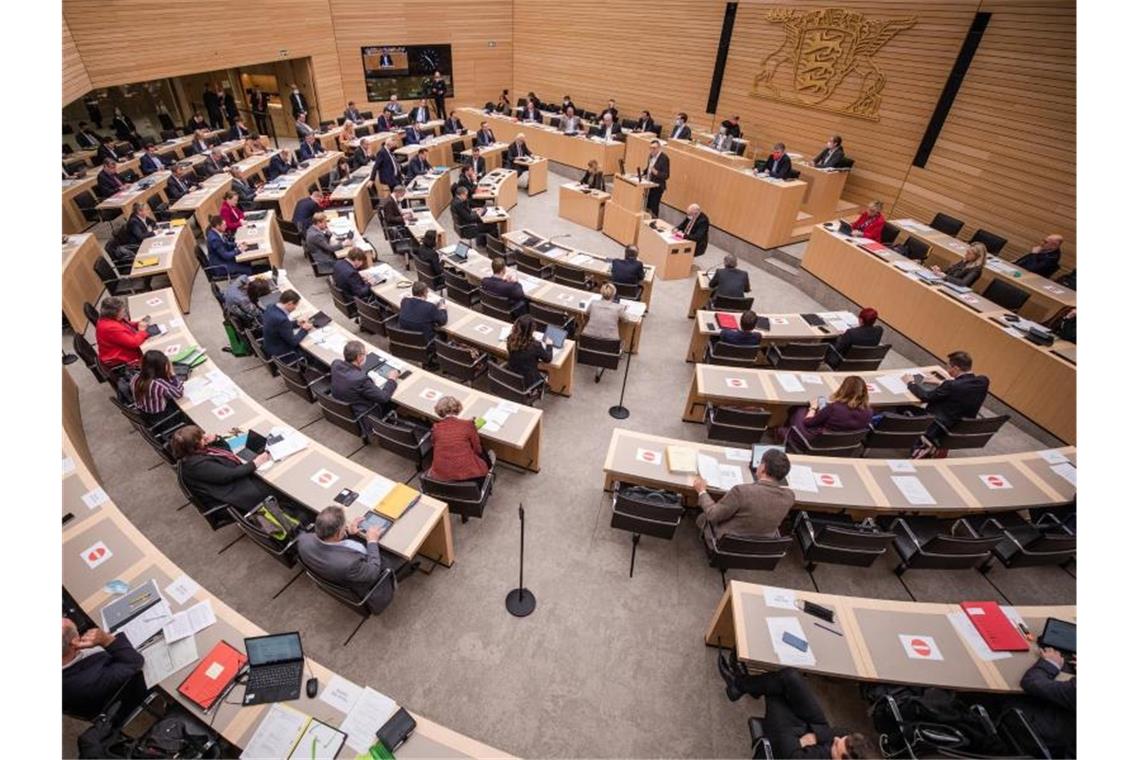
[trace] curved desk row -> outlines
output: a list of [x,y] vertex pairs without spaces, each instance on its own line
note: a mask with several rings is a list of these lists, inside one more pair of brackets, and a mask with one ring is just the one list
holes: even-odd
[[[1076,494],[1075,480],[1076,448],[1069,448],[1007,455],[921,460],[860,459],[788,455],[794,469],[787,480],[795,493],[795,506],[800,509],[845,513],[857,517],[900,514],[923,514],[951,517],[976,513],[1019,510],[1025,508],[1066,505],[1074,501]],[[617,428],[613,433],[604,464],[604,488],[609,491],[615,481],[677,491],[695,503],[691,474],[670,471],[667,449],[673,445],[712,457],[719,465],[738,469],[742,482],[752,482],[749,450],[657,436]]]
[[[65,368],[63,372],[64,401],[62,514],[74,516],[63,525],[63,583],[86,612],[98,621],[98,610],[113,598],[103,587],[112,580],[121,580],[133,588],[153,579],[162,590],[185,573],[161,552],[116,508],[87,464],[86,445],[74,382]],[[216,643],[223,640],[241,650],[243,639],[267,633],[201,586],[182,604],[166,594],[174,614],[202,602],[209,602],[217,621],[193,635],[199,658],[205,655]],[[507,757],[505,753],[450,730],[429,719],[416,714],[417,728],[397,753],[398,758],[445,757]],[[232,695],[218,706],[213,716],[204,716],[221,735],[238,747],[246,747],[271,705],[242,707]],[[322,699],[303,697],[286,705],[334,726],[339,726],[347,715]],[[155,684],[198,716],[203,714],[197,706],[182,698],[177,689],[193,667],[193,663],[175,671]],[[312,676],[318,678],[323,692],[336,674],[308,657],[305,662]],[[84,557],[102,547],[104,559],[91,568]],[[356,754],[346,743],[337,757],[350,758]]]
[[[812,325],[802,313],[781,314],[765,313],[758,314],[759,325],[756,331],[760,333],[762,346],[790,342],[805,342],[830,341],[841,335],[856,318],[848,311],[808,314],[813,318],[817,317],[825,323],[821,325]],[[711,336],[719,336],[721,330],[717,322],[717,311],[697,310],[686,360],[691,363],[702,361]],[[740,314],[736,312],[723,312],[739,318]],[[763,329],[764,319],[768,322],[767,329]],[[763,361],[763,351],[757,359]]]
[[499,130],[498,139],[511,142],[518,133],[523,134],[528,146],[533,152],[555,162],[585,170],[590,160],[596,160],[606,176],[618,172],[618,162],[625,153],[625,145],[620,142],[606,142],[579,136],[566,135],[556,128],[531,122],[520,122],[513,118],[493,113],[489,114],[474,108],[458,108],[456,112],[474,126],[486,120],[493,130]]

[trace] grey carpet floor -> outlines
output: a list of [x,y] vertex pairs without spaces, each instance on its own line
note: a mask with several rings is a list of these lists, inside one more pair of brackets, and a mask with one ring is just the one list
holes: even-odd
[[[218,557],[218,550],[237,536],[232,526],[213,534],[192,510],[175,511],[182,502],[173,474],[129,427],[80,363],[69,368],[80,385],[85,429],[107,492],[161,551],[237,610],[267,630],[301,630],[306,652],[326,665],[461,733],[521,757],[746,757],[750,753],[746,717],[762,714],[762,706],[749,698],[730,704],[715,669],[716,651],[703,645],[703,634],[721,595],[720,575],[706,564],[694,524],[686,521],[671,544],[647,537],[639,546],[635,574],[629,578],[630,535],[609,528],[609,499],[602,493],[604,453],[615,426],[691,440],[705,440],[704,427],[680,421],[692,369],[684,360],[692,323],[685,317],[693,280],[657,282],[638,355],[633,359],[625,402],[633,415],[619,424],[605,412],[618,398],[622,377],[610,372],[594,385],[591,368],[579,368],[573,396],[544,399],[542,470],[536,475],[503,470],[484,518],[464,524],[452,517],[457,559],[454,567],[416,576],[403,583],[393,604],[383,615],[369,620],[348,647],[341,644],[359,619],[301,579],[276,600],[270,599],[292,573],[245,541]],[[1058,568],[953,572],[911,571],[902,583],[893,573],[890,554],[868,569],[822,566],[810,575],[792,555],[771,573],[732,572],[731,577],[806,590],[919,601],[995,598],[1017,604],[1075,603],[1076,578]],[[198,340],[242,388],[282,418],[341,453],[392,478],[411,477],[413,466],[325,423],[318,410],[287,391],[251,358],[237,359],[219,350],[226,343],[218,308],[200,274],[187,323]],[[622,247],[603,235],[557,217],[559,176],[551,174],[551,191],[531,198],[521,191],[511,229],[528,226],[545,235],[567,233],[578,247],[618,257]],[[796,312],[820,309],[818,302],[770,272],[746,262],[759,312]],[[868,730],[866,708],[852,682],[812,678],[834,723]],[[538,597],[537,611],[526,619],[513,619],[504,608],[504,597],[518,576],[518,503],[527,506],[527,585]],[[294,246],[287,246],[287,273],[305,296],[347,325]],[[1032,450],[1045,444],[1009,424],[986,447],[986,454]],[[386,260],[394,261],[375,220],[366,233]],[[64,724],[64,754],[74,752],[75,723]],[[717,264],[724,252],[711,246],[700,266]],[[904,367],[913,364],[892,351],[884,367]],[[449,214],[440,219],[451,235]]]

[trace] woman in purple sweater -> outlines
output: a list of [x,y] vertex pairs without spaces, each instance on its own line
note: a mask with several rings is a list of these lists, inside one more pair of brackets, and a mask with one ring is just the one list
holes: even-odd
[[846,378],[821,410],[814,401],[808,408],[801,407],[793,410],[789,416],[789,426],[798,430],[803,436],[805,440],[810,441],[822,432],[851,432],[868,427],[873,413],[868,400],[868,388],[861,377],[851,376]]

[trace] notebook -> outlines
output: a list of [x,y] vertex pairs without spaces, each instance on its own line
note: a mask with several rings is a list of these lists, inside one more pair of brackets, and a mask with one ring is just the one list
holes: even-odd
[[387,495],[381,501],[374,511],[393,520],[397,520],[418,501],[421,495],[418,491],[402,483],[397,483]]
[[960,605],[967,617],[992,651],[998,652],[1011,651],[1027,651],[1030,645],[994,600],[983,602],[961,602]]
[[738,318],[735,314],[721,313],[716,313],[716,324],[722,329],[739,329],[739,323]]
[[209,711],[213,706],[230,688],[247,661],[246,655],[224,641],[219,641],[198,664],[178,687],[178,692],[197,705],[204,711]]

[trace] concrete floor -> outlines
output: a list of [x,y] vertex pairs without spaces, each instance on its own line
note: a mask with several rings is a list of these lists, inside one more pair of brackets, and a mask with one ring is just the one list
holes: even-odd
[[[549,396],[544,401],[543,471],[536,475],[503,470],[483,520],[453,521],[457,564],[404,582],[388,611],[368,621],[347,648],[341,644],[359,619],[301,579],[274,602],[271,597],[292,574],[246,541],[218,557],[216,552],[238,535],[232,526],[213,534],[192,510],[174,511],[183,503],[172,474],[118,414],[81,363],[70,370],[79,383],[87,436],[106,489],[128,516],[172,560],[247,617],[268,630],[301,630],[306,652],[326,665],[461,733],[518,755],[557,757],[746,757],[750,753],[746,718],[763,712],[750,698],[730,704],[715,669],[716,651],[703,646],[703,634],[722,592],[718,573],[706,565],[694,524],[685,522],[672,543],[646,538],[639,547],[635,575],[629,579],[630,535],[610,528],[608,499],[602,491],[604,453],[614,426],[698,441],[706,439],[704,428],[679,419],[693,368],[683,360],[692,328],[686,314],[693,280],[658,282],[638,355],[633,359],[625,401],[632,417],[619,424],[605,412],[618,399],[622,376],[610,372],[594,385],[591,368],[581,368],[572,398]],[[810,575],[794,555],[770,573],[733,572],[730,577],[823,592],[926,601],[995,598],[1017,604],[1075,603],[1076,579],[1059,568],[953,572],[911,571],[902,582],[892,572],[891,554],[869,569],[822,566]],[[200,342],[243,389],[285,420],[345,455],[394,479],[413,475],[411,463],[378,450],[324,422],[316,406],[305,404],[250,358],[237,359],[219,350],[226,343],[218,308],[200,274],[187,323]],[[512,229],[528,226],[545,235],[568,233],[576,246],[618,257],[622,246],[600,234],[557,217],[558,176],[551,174],[551,192],[521,200],[512,213]],[[760,251],[742,258],[751,278],[758,313],[820,310],[824,305],[766,268]],[[514,619],[504,609],[504,597],[518,578],[518,503],[527,506],[527,585],[538,597],[537,611],[527,619]],[[815,679],[833,722],[869,730],[865,708],[852,682]],[[346,323],[295,247],[287,246],[287,270],[300,291],[337,320]],[[1011,424],[995,437],[984,454],[1023,451],[1048,445]],[[366,233],[386,260],[393,261],[375,220]],[[883,367],[908,367],[915,362],[893,351]],[[700,266],[719,264],[723,251],[711,245]],[[65,725],[64,752],[74,751],[74,724]],[[449,214],[440,218],[451,236]]]

